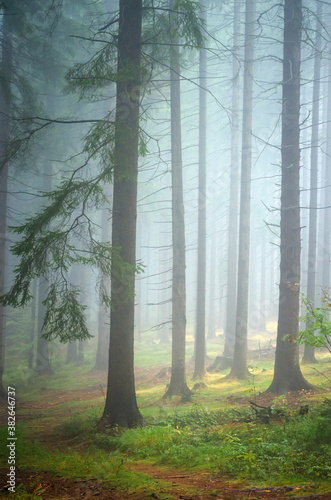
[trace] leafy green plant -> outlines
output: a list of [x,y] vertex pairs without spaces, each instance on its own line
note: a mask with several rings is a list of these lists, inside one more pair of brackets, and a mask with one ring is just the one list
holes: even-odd
[[324,400],[322,404],[318,407],[318,410],[321,416],[325,417],[329,419],[330,422],[331,420],[331,399],[328,398],[324,398]]
[[[307,415],[295,415],[287,420],[286,426],[272,421],[267,425],[255,420],[251,422],[237,421],[237,414],[233,413],[235,420],[230,420],[230,413],[226,412],[227,423],[219,424],[224,417],[224,412],[207,412],[204,407],[195,407],[192,411],[163,418],[162,424],[129,430],[114,437],[100,434],[95,435],[94,445],[113,453],[119,452],[137,459],[144,459],[182,469],[206,470],[226,476],[260,482],[266,481],[277,484],[283,481],[302,481],[329,480],[331,471],[328,465],[331,455],[331,428],[328,417],[331,406],[327,401]],[[280,401],[275,401],[276,409],[285,410],[279,406]]]
[[170,425],[176,428],[184,428],[188,426],[198,428],[213,427],[211,426],[217,425],[217,417],[215,413],[208,410],[207,406],[195,403],[191,411],[184,413],[179,413],[175,412],[173,416],[169,421]]
[[96,432],[97,426],[98,417],[95,413],[94,415],[77,414],[64,421],[57,428],[61,435],[67,437],[71,438],[76,437],[82,435],[90,435]]
[[299,318],[306,323],[306,329],[299,332],[296,342],[300,344],[308,345],[314,348],[326,347],[331,353],[331,318],[330,314],[331,306],[331,298],[328,290],[324,290],[321,300],[322,304],[320,307],[315,307],[312,301],[305,296],[305,294],[301,293],[301,301],[305,308],[305,314]]
[[244,422],[252,420],[254,416],[253,411],[249,408],[232,408],[216,411],[209,410],[207,406],[198,403],[194,403],[192,409],[186,412],[175,410],[173,414],[164,415],[162,408],[161,411],[161,415],[158,419],[157,417],[148,419],[149,424],[160,426],[170,426],[176,429],[183,429],[188,427],[192,429],[203,429],[210,428],[230,422]]

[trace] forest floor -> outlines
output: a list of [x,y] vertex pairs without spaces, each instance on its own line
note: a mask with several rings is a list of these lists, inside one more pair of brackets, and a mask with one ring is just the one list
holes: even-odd
[[[80,479],[63,478],[48,471],[37,471],[25,469],[19,469],[16,475],[16,491],[24,491],[25,495],[21,497],[27,499],[27,494],[33,498],[66,500],[78,498],[104,500],[108,499],[113,500],[127,499],[138,500],[152,499],[213,500],[246,500],[270,499],[315,500],[320,499],[327,500],[331,498],[331,493],[313,493],[315,485],[269,487],[259,488],[252,487],[248,488],[239,484],[234,485],[205,473],[197,474],[185,473],[179,474],[177,470],[163,469],[145,465],[137,464],[133,466],[135,470],[148,475],[157,480],[162,480],[162,487],[155,483],[155,492],[145,494],[140,492],[136,493],[132,491],[126,492],[111,486],[110,481],[101,481],[96,478]],[[0,469],[0,476],[1,485],[6,485],[8,470]],[[0,492],[0,498],[9,498],[13,495],[4,488]],[[285,494],[290,492],[297,495],[289,497]],[[313,490],[311,494],[307,493],[309,489]],[[20,498],[19,494],[14,497]]]
[[[152,499],[222,500],[247,499],[331,499],[331,492],[317,493],[315,484],[292,484],[276,486],[254,486],[243,483],[223,479],[219,473],[197,470],[168,467],[148,461],[128,458],[122,467],[149,478],[149,485],[145,492],[141,487],[137,493],[133,488],[121,487],[121,480],[113,481],[81,474],[76,477],[67,477],[59,471],[46,467],[37,469],[18,464],[16,475],[16,492],[15,496],[6,489],[8,468],[0,467],[0,498],[14,498],[71,499],[76,498],[109,500],[130,499],[135,500]],[[80,370],[75,386],[51,387],[46,382],[44,386],[39,378],[32,397],[17,396],[17,419],[27,433],[30,441],[36,440],[47,450],[58,450],[62,453],[69,451],[79,454],[88,453],[88,441],[82,441],[80,436],[64,436],[59,433],[58,424],[71,417],[77,410],[81,412],[101,409],[104,402],[107,371]],[[143,398],[139,405],[142,410],[155,404],[165,406],[167,411],[178,407],[179,401],[175,398],[162,404],[159,395],[169,378],[168,374],[160,377],[160,366],[137,366],[136,372],[137,392]],[[249,407],[252,402],[262,407],[270,407],[275,399],[275,395],[267,394],[256,389],[254,379],[249,388],[217,396],[215,392],[207,393],[205,399],[210,407],[217,408],[221,405],[234,405],[238,408]],[[329,397],[330,389],[314,391],[303,391],[289,394],[282,402],[288,411],[296,412],[302,407],[311,406],[321,401],[324,393]],[[7,416],[7,402],[0,405],[0,425],[6,424]],[[266,362],[274,355],[271,351],[263,354]],[[252,351],[251,358],[262,355]],[[329,365],[326,377],[330,377],[331,368]],[[267,370],[261,366],[260,375]],[[188,372],[192,368],[189,363]]]

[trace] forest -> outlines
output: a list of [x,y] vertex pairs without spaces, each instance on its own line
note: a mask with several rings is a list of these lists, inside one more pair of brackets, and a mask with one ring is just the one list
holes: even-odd
[[0,0],[0,499],[70,499],[74,498],[191,500],[270,499],[331,499],[331,0]]

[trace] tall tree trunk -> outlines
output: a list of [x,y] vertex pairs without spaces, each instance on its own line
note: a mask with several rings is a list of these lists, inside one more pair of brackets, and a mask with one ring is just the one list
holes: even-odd
[[[164,397],[169,397],[173,395],[188,395],[190,391],[186,383],[185,360],[186,311],[185,266],[185,233],[183,196],[181,134],[181,119],[179,47],[177,38],[173,38],[170,48],[170,68],[171,116],[171,150],[172,172],[172,214],[173,256],[172,293],[172,366],[170,383]],[[173,11],[173,0],[170,0],[170,10]],[[172,13],[172,17],[176,14]]]
[[42,337],[43,334],[42,327],[45,315],[45,307],[43,302],[47,295],[48,283],[45,278],[39,278],[38,297],[38,334],[36,354],[35,367],[35,372],[37,376],[49,375],[52,374],[51,363],[50,359],[49,346],[49,341]]
[[[44,338],[42,329],[45,313],[45,307],[43,303],[47,295],[48,289],[48,278],[39,278],[38,299],[38,333],[36,353],[35,368],[37,376],[52,374],[49,348],[49,341]],[[50,166],[45,166],[43,174],[43,191],[47,192],[51,191],[52,185],[52,167],[50,163]],[[49,87],[46,85],[48,92],[50,91]]]
[[[300,217],[301,227],[305,229],[301,233],[301,247],[300,270],[300,290],[306,294],[307,294],[308,264],[309,231],[309,210],[302,209],[300,213]],[[310,181],[310,152],[307,148],[303,148],[301,154],[300,189],[301,187],[300,198],[300,206],[308,208],[310,199],[309,195]],[[303,127],[302,136],[301,140],[303,144],[308,144],[309,140],[309,131],[308,127]],[[307,98],[308,96],[306,86],[301,89],[301,97],[303,102],[307,102]],[[298,328],[303,329],[305,326],[304,321]]]
[[258,327],[258,317],[259,299],[258,295],[259,283],[259,271],[260,267],[259,262],[259,246],[258,237],[255,230],[253,231],[251,237],[257,243],[252,247],[250,249],[249,281],[248,304],[248,327],[253,330],[256,330]]
[[[0,187],[0,295],[5,294],[5,271],[6,267],[5,263],[6,245],[7,213],[8,166],[7,157],[7,150],[10,137],[10,104],[12,61],[12,35],[10,13],[6,10],[2,10],[2,54],[1,67],[0,90]],[[6,397],[6,391],[3,385],[3,379],[5,356],[5,331],[4,308],[0,305],[0,397]]]
[[250,203],[251,189],[252,121],[253,79],[255,24],[255,0],[246,0],[245,25],[245,44],[244,67],[243,102],[243,120],[242,143],[241,172],[240,212],[239,231],[238,274],[237,297],[236,328],[234,352],[233,365],[229,376],[232,378],[245,379],[248,373],[247,364],[247,338],[248,314],[249,270],[250,236]]
[[35,352],[34,342],[36,329],[36,316],[37,296],[36,298],[37,293],[37,289],[38,281],[36,277],[33,281],[32,286],[32,293],[33,299],[32,297],[31,312],[31,321],[30,342],[30,346],[28,354],[28,365],[29,369],[33,369],[34,352]]
[[84,361],[84,348],[85,342],[83,341],[79,341],[78,344],[78,351],[77,360],[79,364],[82,364]]
[[[142,280],[137,277],[135,283],[135,293],[136,297],[135,308],[135,327],[136,337],[138,338],[138,342],[141,342],[142,324]],[[142,245],[142,233],[143,235],[142,225],[138,214],[137,223],[137,227],[136,250],[136,257],[137,261],[142,261],[141,247]]]
[[[207,96],[206,92],[207,76],[207,56],[205,48],[200,48],[199,75],[199,172],[198,195],[198,244],[197,267],[197,302],[196,309],[197,313],[196,322],[195,351],[195,365],[193,379],[203,378],[206,373],[205,361],[206,357],[205,307],[206,301],[206,131],[207,123],[206,119],[207,109]],[[206,14],[203,10],[202,15],[206,22]]]
[[[279,297],[278,288],[278,284],[279,280],[278,275],[278,266],[276,261],[278,260],[278,252],[276,252],[274,246],[272,244],[269,259],[270,257],[269,266],[269,279],[270,301],[269,305],[268,314],[269,318],[273,321],[277,318],[278,310],[278,295]],[[275,272],[277,268],[277,273]]]
[[167,235],[164,228],[160,228],[159,239],[160,243],[159,256],[159,277],[160,275],[159,288],[158,321],[159,328],[158,333],[158,337],[160,341],[160,344],[169,344],[170,342],[168,332],[168,324],[169,320],[168,309],[169,298],[168,293],[168,271],[167,273],[168,266],[167,261],[168,249],[171,248],[167,246],[168,240]]
[[[299,173],[300,163],[300,129],[299,125],[300,111],[300,55],[302,16],[302,0],[285,0],[284,11],[283,79],[282,112],[282,143],[281,147],[282,157],[281,204],[280,276],[278,324],[276,354],[273,380],[266,392],[285,394],[291,390],[310,389],[311,385],[305,380],[301,372],[299,362],[299,346],[295,342],[298,331],[300,264],[300,192]],[[284,335],[288,335],[288,340],[283,340]]]
[[216,247],[215,249],[216,243],[214,236],[211,241],[210,256],[210,264],[209,277],[210,275],[209,284],[209,296],[208,319],[208,333],[207,335],[208,339],[214,339],[216,336],[216,325],[215,302],[215,279],[216,257]]
[[[329,59],[329,63],[322,66],[322,81],[323,81],[321,101],[322,115],[321,120],[323,125],[322,125],[320,133],[327,138],[328,126],[330,126],[331,114],[331,97],[329,100],[331,89],[331,81],[329,77],[331,73],[331,62]],[[326,227],[324,223],[324,214],[328,209],[323,209],[318,211],[317,261],[316,279],[317,284],[324,287],[324,277],[323,273],[325,253],[324,232],[326,231]],[[320,182],[318,186],[318,206],[323,207],[328,206],[330,198],[330,192],[328,199],[327,186],[331,182],[327,183],[327,170],[329,162],[329,157],[325,153],[321,158],[321,169]],[[321,297],[317,297],[317,304],[321,306]],[[331,147],[329,140],[327,140],[326,148]],[[329,46],[329,53],[331,52]],[[329,186],[330,191],[331,187]]]
[[99,301],[98,320],[98,341],[97,346],[96,359],[95,364],[93,370],[102,370],[107,369],[108,365],[109,338],[110,313],[107,307]]
[[[43,278],[39,278],[38,299],[38,333],[36,354],[35,369],[37,376],[52,374],[49,346],[49,341],[44,338],[42,329],[45,313],[45,307],[43,303],[47,296],[50,276]],[[46,59],[43,64],[44,82],[45,82],[44,89],[47,96],[46,103],[46,108],[49,116],[53,115],[55,107],[54,95],[55,91],[54,80],[54,69],[52,66],[52,59]],[[44,192],[50,192],[52,189],[52,183],[53,169],[52,162],[45,163],[43,170],[42,188]]]
[[224,352],[224,356],[233,358],[235,339],[236,317],[237,261],[238,233],[238,210],[239,176],[239,75],[240,71],[239,54],[240,18],[240,0],[234,0],[233,35],[234,42],[233,51],[232,74],[232,115],[231,138],[231,160],[230,183],[229,217],[228,234],[227,280],[226,309],[225,339]]
[[[70,279],[74,286],[78,287],[81,292],[82,298],[84,303],[87,303],[86,290],[85,291],[86,282],[85,284],[86,275],[84,266],[77,264],[73,264],[70,269]],[[73,340],[67,343],[67,350],[66,363],[76,363],[78,364],[82,362],[84,358],[84,353],[82,352],[83,346],[83,341]]]
[[76,363],[78,358],[77,345],[77,340],[72,340],[74,341],[68,342],[67,347],[66,364],[75,363]]
[[[40,376],[44,375],[48,375],[52,373],[50,357],[49,348],[49,341],[43,337],[43,333],[42,327],[45,315],[45,307],[43,303],[47,295],[48,287],[48,282],[46,278],[39,278],[38,295],[38,333],[36,350],[35,369],[36,375]],[[44,184],[44,190],[47,190]]]
[[[98,322],[98,340],[95,365],[94,370],[107,369],[108,363],[109,339],[110,311],[99,299]],[[102,242],[110,242],[111,238],[110,231],[111,226],[110,221],[111,211],[110,213],[112,188],[110,185],[105,187],[108,202],[103,205],[101,217],[101,222]],[[101,276],[102,284],[109,292],[110,290],[110,282],[109,277]]]
[[[318,157],[319,135],[320,81],[321,57],[321,34],[319,28],[322,16],[322,4],[318,2],[316,25],[316,32],[314,68],[313,96],[312,113],[312,126],[311,149],[310,176],[309,228],[308,257],[307,298],[314,304],[316,292],[316,254],[317,232],[317,195],[318,173]],[[314,350],[311,346],[305,346],[303,362],[312,363],[318,362],[315,357]]]
[[[324,205],[325,207],[329,206],[331,197],[331,44],[329,41],[329,54],[328,77],[328,93],[327,116],[327,126],[326,149],[325,179],[324,180]],[[327,207],[324,211],[324,217],[323,254],[323,268],[322,275],[323,279],[322,286],[325,290],[330,287],[330,271],[331,249],[331,237],[330,233],[331,221],[331,209]]]
[[[150,268],[151,264],[150,255],[150,243],[151,239],[150,224],[148,219],[146,219],[143,233],[144,235],[145,257],[144,262],[147,268]],[[150,288],[148,284],[149,283],[145,283],[145,287],[143,287],[144,293],[145,294],[144,301],[145,306],[144,311],[144,329],[149,330],[150,326]]]
[[[112,259],[111,280],[112,309],[110,331],[108,387],[103,417],[112,426],[131,427],[142,422],[142,417],[137,406],[134,379],[134,291],[136,256],[136,231],[139,119],[141,38],[142,10],[142,0],[120,0],[119,7],[118,60],[118,72],[116,88],[116,100],[113,201],[112,242],[114,248],[119,249],[119,259]],[[127,267],[127,278],[123,280],[118,269],[118,260]]]
[[262,236],[261,247],[261,256],[260,279],[260,302],[258,314],[259,317],[258,326],[261,332],[266,332],[267,328],[266,323],[266,311],[267,307],[266,294],[266,272],[267,268],[266,249],[266,236],[263,232]]

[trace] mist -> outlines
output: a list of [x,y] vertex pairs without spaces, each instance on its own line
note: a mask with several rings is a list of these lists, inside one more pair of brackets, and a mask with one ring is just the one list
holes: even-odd
[[[328,499],[330,473],[323,455],[330,454],[329,436],[330,392],[330,228],[331,86],[330,41],[331,3],[314,0],[194,2],[125,0],[19,2],[3,0],[1,7],[0,154],[0,385],[3,439],[22,444],[0,455],[4,491],[16,493],[20,484],[27,495],[64,498],[67,480],[72,499],[95,493],[101,498],[122,498],[184,498],[186,488],[196,485],[198,498],[210,498],[214,489],[221,498],[231,484],[233,498],[261,485],[261,498],[282,483],[305,490],[314,482],[314,493]],[[144,460],[169,467],[169,472],[156,478]],[[299,445],[290,442],[286,424],[302,437]],[[162,487],[158,481],[178,478],[179,488]],[[296,463],[289,450],[297,445],[301,459]],[[32,463],[33,484],[28,485],[28,463]],[[256,434],[254,443],[246,440],[247,430]],[[211,488],[198,474],[210,474]],[[285,498],[286,491],[280,486],[276,498]]]

